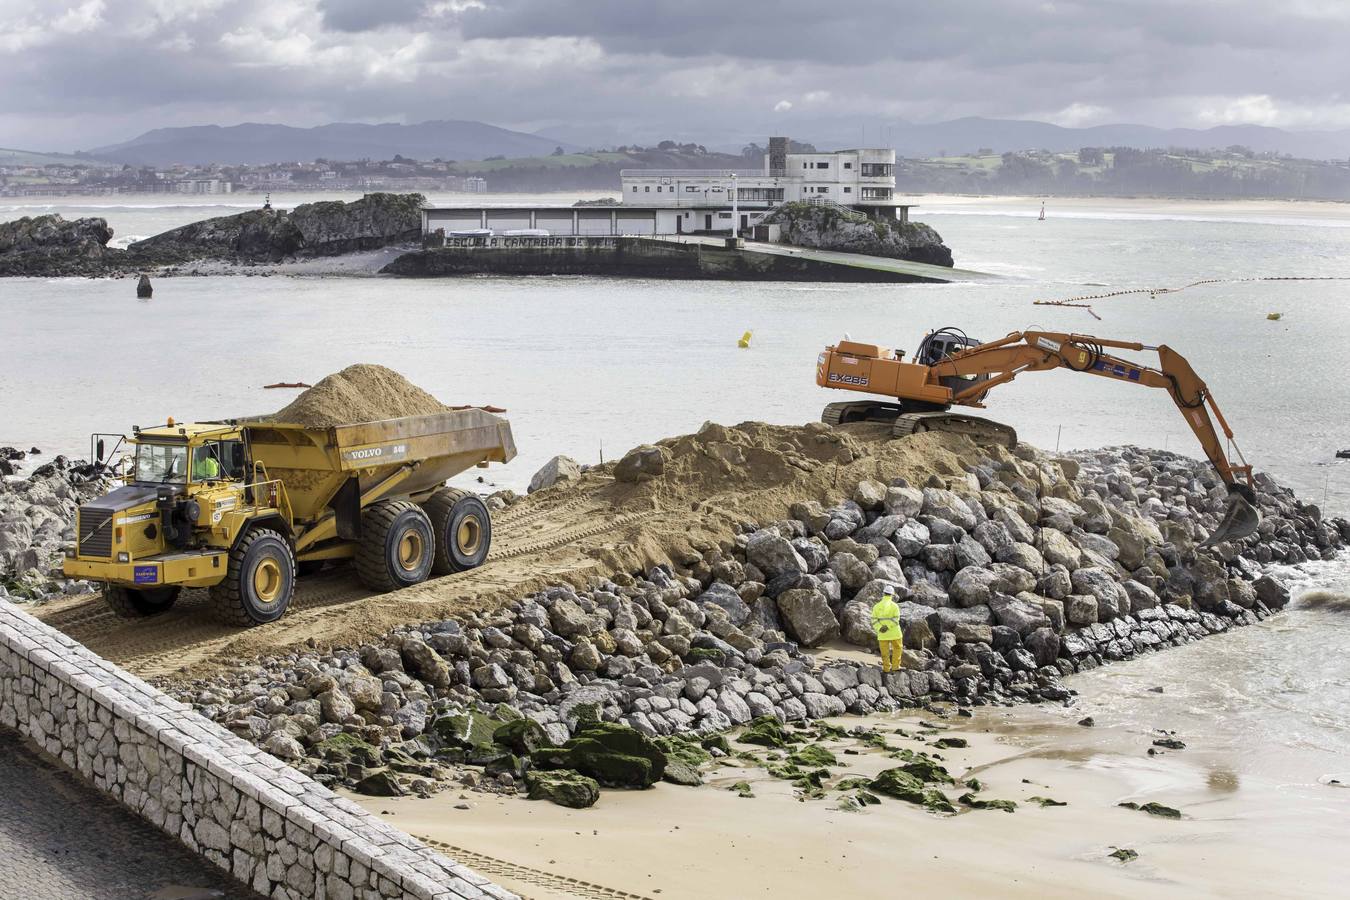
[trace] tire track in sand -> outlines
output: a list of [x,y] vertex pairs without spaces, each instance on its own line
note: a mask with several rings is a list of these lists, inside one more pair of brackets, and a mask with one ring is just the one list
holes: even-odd
[[500,881],[509,882],[506,886],[520,894],[523,900],[532,900],[521,891],[520,885],[533,886],[546,889],[553,894],[590,900],[654,900],[648,896],[609,887],[513,863],[421,836],[413,835],[424,843],[483,874]]

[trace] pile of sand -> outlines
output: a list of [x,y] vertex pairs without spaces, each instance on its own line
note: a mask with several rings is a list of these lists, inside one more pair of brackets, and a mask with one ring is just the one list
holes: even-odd
[[325,377],[271,417],[275,421],[321,427],[377,421],[408,416],[427,415],[447,411],[447,407],[434,397],[391,369],[376,364],[355,364]]
[[722,511],[772,520],[796,500],[836,498],[859,479],[905,477],[920,486],[931,476],[964,478],[967,465],[995,454],[1000,448],[981,448],[952,434],[929,433],[898,441],[891,439],[887,428],[865,424],[834,428],[819,422],[793,427],[749,422],[730,427],[708,422],[698,432],[656,442],[666,459],[662,476],[639,485],[614,485],[604,491],[618,507],[653,500],[665,508]]

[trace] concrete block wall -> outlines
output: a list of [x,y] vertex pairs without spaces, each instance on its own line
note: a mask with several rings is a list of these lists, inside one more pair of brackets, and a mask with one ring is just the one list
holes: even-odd
[[368,900],[405,897],[420,900],[507,900],[516,896],[394,828],[244,740],[222,728],[9,603],[0,601],[0,723],[16,730],[89,781],[93,786],[182,842],[263,896],[285,900]]

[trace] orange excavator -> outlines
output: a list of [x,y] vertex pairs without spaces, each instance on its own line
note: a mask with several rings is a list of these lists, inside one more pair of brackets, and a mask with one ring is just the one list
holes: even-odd
[[[926,334],[912,360],[905,360],[904,352],[847,339],[829,347],[817,358],[817,385],[895,399],[836,402],[826,406],[821,421],[834,425],[858,422],[885,423],[896,437],[929,430],[964,433],[979,441],[1016,445],[1017,437],[1012,427],[952,410],[952,406],[982,408],[989,390],[1022,374],[1060,368],[1167,391],[1199,440],[1209,460],[1229,489],[1229,504],[1217,529],[1205,541],[1206,546],[1254,533],[1260,522],[1252,470],[1233,441],[1233,434],[1206,385],[1183,356],[1164,345],[1152,346],[1085,335],[1040,331],[1015,332],[987,344],[971,338],[957,328],[947,327]],[[1106,348],[1136,351],[1156,351],[1160,361],[1155,369],[1108,353]],[[1216,420],[1241,465],[1231,462],[1214,424]]]

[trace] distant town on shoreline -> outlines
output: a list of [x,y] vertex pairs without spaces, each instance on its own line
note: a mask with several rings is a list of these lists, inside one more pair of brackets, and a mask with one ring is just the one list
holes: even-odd
[[[545,155],[509,157],[499,154],[478,160],[414,159],[395,154],[387,159],[281,161],[263,164],[136,165],[111,163],[84,155],[42,154],[0,150],[0,197],[30,197],[161,193],[180,194],[395,191],[487,193],[614,190],[624,169],[729,169],[760,166],[766,149],[751,142],[739,154],[713,151],[699,144],[667,140],[651,146],[624,145],[612,149],[570,152],[561,145]],[[1277,199],[1350,200],[1350,163],[1346,160],[1311,160],[1234,145],[1224,149],[1084,147],[1074,151],[1029,150],[1000,152],[988,147],[940,152],[929,157],[898,157],[895,172],[898,194],[932,193],[1070,196],[1145,196],[1214,199]],[[793,148],[812,153],[814,146],[802,143]]]

